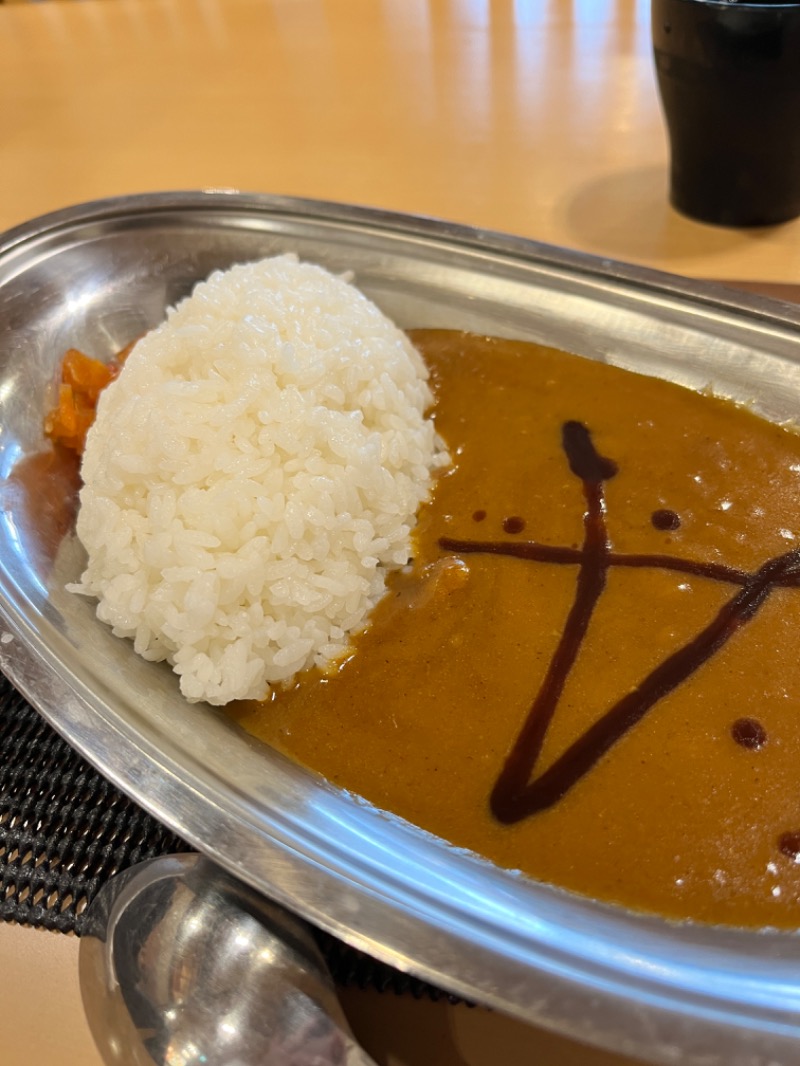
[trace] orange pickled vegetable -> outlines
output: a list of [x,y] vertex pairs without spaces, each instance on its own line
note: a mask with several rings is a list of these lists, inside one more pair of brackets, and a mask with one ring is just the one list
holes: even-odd
[[94,420],[98,400],[102,391],[118,374],[125,359],[133,347],[133,342],[118,353],[114,361],[108,364],[92,358],[75,348],[69,349],[62,360],[61,373],[57,406],[46,415],[44,425],[45,433],[53,442],[82,455],[87,432]]
[[84,354],[76,349],[70,349],[64,357],[62,365],[62,381],[87,397],[96,401],[100,392],[109,382],[112,376],[110,368],[105,364]]

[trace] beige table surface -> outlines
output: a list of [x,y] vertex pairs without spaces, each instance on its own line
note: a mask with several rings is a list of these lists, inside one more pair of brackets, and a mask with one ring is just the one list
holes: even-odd
[[[800,222],[773,229],[737,232],[700,225],[680,217],[666,203],[666,147],[649,54],[649,18],[645,0],[137,0],[50,1],[36,4],[0,4],[0,230],[61,206],[101,197],[152,190],[218,187],[325,198],[439,216],[692,275],[800,283]],[[343,998],[358,1033],[379,1063],[394,1066],[610,1066],[624,1061],[482,1011],[351,991]],[[77,940],[5,924],[0,927],[0,1066],[96,1066],[99,1060],[83,1020],[76,976]]]

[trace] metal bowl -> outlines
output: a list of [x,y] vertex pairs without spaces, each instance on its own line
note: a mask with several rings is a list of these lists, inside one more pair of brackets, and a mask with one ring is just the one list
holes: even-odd
[[793,417],[800,408],[800,311],[784,305],[484,231],[345,206],[264,196],[211,192],[134,196],[62,210],[8,232],[0,240],[0,470],[3,511],[0,527],[0,666],[32,703],[97,768],[167,825],[242,880],[352,944],[458,994],[592,1043],[660,1063],[751,1066],[800,1061],[800,940],[796,935],[676,924],[609,907],[515,875],[455,849],[333,787],[252,739],[214,708],[183,703],[171,672],[140,660],[95,619],[92,604],[63,590],[82,568],[82,551],[70,534],[61,541],[21,505],[8,476],[20,458],[42,447],[41,422],[62,352],[72,344],[108,356],[161,319],[165,309],[214,268],[290,249],[336,270],[354,270],[359,286],[403,326],[442,326],[537,340],[699,387],[707,383],[779,420]]

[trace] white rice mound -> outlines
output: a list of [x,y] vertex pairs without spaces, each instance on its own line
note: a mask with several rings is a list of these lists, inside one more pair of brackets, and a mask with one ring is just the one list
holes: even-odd
[[88,567],[72,590],[98,599],[97,616],[148,660],[169,660],[187,700],[224,704],[233,699],[263,699],[273,685],[314,664],[324,667],[341,656],[384,590],[386,571],[408,564],[416,511],[430,491],[432,471],[448,459],[426,412],[432,401],[424,362],[406,337],[357,288],[321,268],[285,255],[215,273],[168,313],[165,323],[137,342],[120,375],[103,393],[84,453],[77,533],[88,554]]

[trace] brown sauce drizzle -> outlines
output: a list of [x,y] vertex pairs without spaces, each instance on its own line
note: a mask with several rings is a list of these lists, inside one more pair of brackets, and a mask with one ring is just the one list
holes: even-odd
[[525,529],[526,522],[521,516],[509,516],[503,520],[503,528],[506,533],[511,534],[517,534],[521,532]]
[[745,748],[752,750],[758,750],[763,747],[768,738],[766,731],[759,721],[750,717],[743,717],[736,720],[731,727],[731,735],[735,742]]
[[681,527],[681,520],[678,514],[674,511],[670,509],[656,509],[651,516],[651,522],[654,528],[660,531],[675,531]]
[[800,831],[786,831],[778,839],[778,848],[782,853],[796,862],[800,861]]
[[[452,552],[502,554],[533,561],[578,565],[575,596],[563,630],[539,690],[490,796],[490,808],[499,822],[510,824],[553,806],[599,762],[602,757],[662,699],[690,677],[754,617],[775,587],[800,584],[800,548],[772,558],[752,573],[723,565],[659,555],[622,555],[612,552],[606,528],[604,483],[618,473],[616,464],[598,453],[586,426],[571,420],[562,426],[562,445],[571,471],[582,483],[585,502],[583,545],[578,549],[527,542],[521,543],[464,541],[441,537],[439,547]],[[539,777],[532,776],[566,682],[582,648],[592,615],[605,587],[607,572],[611,566],[650,567],[679,571],[741,586],[705,628],[667,657],[585,731]],[[800,858],[800,833],[784,833],[778,844],[782,853]]]

